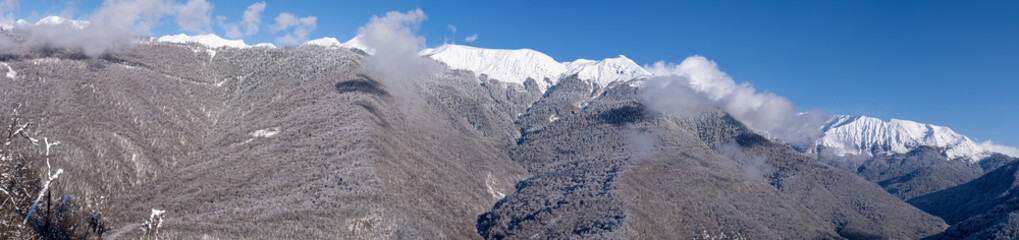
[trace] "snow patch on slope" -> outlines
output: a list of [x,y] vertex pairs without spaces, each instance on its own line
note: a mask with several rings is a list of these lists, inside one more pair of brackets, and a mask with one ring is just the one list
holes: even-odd
[[274,127],[270,128],[262,129],[249,133],[252,137],[256,137],[268,138],[274,136],[279,133],[281,129],[278,127]]
[[863,116],[852,116],[838,115],[831,118],[822,129],[826,134],[815,143],[822,155],[843,157],[848,155],[872,157],[877,154],[886,154],[905,153],[921,146],[928,146],[942,148],[949,159],[962,159],[971,163],[976,162],[995,153],[1017,156],[1019,152],[1008,152],[1013,148],[995,145],[989,142],[977,143],[965,136],[957,133],[946,127],[903,120],[893,119],[889,121]]
[[428,56],[447,65],[453,69],[471,70],[477,75],[486,74],[488,78],[511,83],[524,84],[528,78],[535,80],[542,92],[550,88],[568,68],[549,56],[537,51],[529,49],[506,50],[502,49],[487,49],[458,45],[445,45],[428,52]]
[[0,65],[4,65],[2,66],[6,67],[7,71],[5,76],[10,79],[13,80],[15,80],[17,76],[17,72],[13,70],[14,69],[7,64],[8,63],[0,62]]
[[505,194],[501,191],[497,190],[495,186],[498,184],[497,180],[493,177],[491,173],[488,173],[486,179],[486,185],[487,189],[490,194],[494,199],[499,200],[505,198]]

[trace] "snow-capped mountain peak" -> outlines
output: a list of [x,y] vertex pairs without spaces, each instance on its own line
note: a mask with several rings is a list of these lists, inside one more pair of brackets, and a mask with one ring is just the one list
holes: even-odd
[[308,41],[300,45],[303,46],[320,46],[328,48],[346,48],[357,49],[361,50],[370,54],[374,54],[374,49],[367,47],[357,36],[345,42],[341,43],[338,39],[331,37],[325,37]]
[[343,47],[362,50],[363,51],[369,54],[374,54],[374,49],[373,49],[369,47],[364,43],[362,41],[359,37],[355,37],[345,42],[341,45]]
[[962,159],[972,163],[980,160],[996,152],[990,143],[977,143],[965,136],[957,133],[946,127],[905,120],[893,119],[885,121],[873,117],[837,115],[832,117],[822,129],[826,135],[816,141],[820,154],[841,157],[849,155],[860,156],[873,156],[879,154],[905,153],[921,146],[929,146],[944,149],[948,159]]
[[176,35],[171,35],[160,37],[156,41],[163,42],[176,43],[180,44],[197,43],[212,48],[219,48],[223,47],[238,48],[263,47],[274,47],[274,45],[264,43],[253,46],[245,44],[244,40],[230,40],[224,39],[214,34],[196,35],[192,36],[184,34],[178,34]]
[[[489,49],[460,45],[449,44],[434,48],[420,50],[419,55],[428,57],[445,64],[453,69],[470,70],[479,76],[483,74],[492,79],[503,82],[523,85],[529,79],[534,79],[541,91],[544,92],[561,79],[575,74],[581,79],[605,87],[614,82],[650,77],[651,73],[628,58],[622,55],[597,61],[584,59],[561,63],[546,54],[530,49]],[[359,37],[355,37],[342,44],[337,39],[327,37],[308,41],[301,45],[314,45],[328,47],[342,47],[359,49],[371,54],[375,52],[361,41]]]
[[302,46],[305,45],[317,46],[328,47],[341,47],[343,44],[335,38],[329,37],[325,37],[318,39],[310,40],[302,44]]
[[528,78],[535,79],[542,91],[546,90],[563,78],[575,75],[582,80],[589,81],[602,87],[606,87],[614,82],[651,77],[652,73],[648,71],[628,58],[622,55],[612,58],[597,60],[580,59],[570,62],[557,62],[551,57],[543,53],[529,49],[506,50],[502,49],[488,49],[459,45],[446,45],[433,49],[428,49],[421,51],[421,55],[428,56],[436,60],[447,64],[450,68],[474,71],[478,75],[485,74],[491,79],[512,83],[523,84]]
[[488,78],[506,82],[522,84],[529,78],[534,79],[543,92],[552,86],[567,69],[565,65],[556,61],[551,57],[535,50],[525,49],[508,50],[504,49],[488,49],[459,45],[444,45],[427,53],[429,57],[446,64],[453,69],[472,70],[476,75],[486,74]]
[[620,55],[614,58],[608,58],[598,61],[583,59],[579,59],[573,62],[564,63],[569,70],[563,76],[570,76],[576,73],[580,79],[591,81],[598,84],[603,87],[617,81],[626,81],[638,78],[646,78],[652,76],[650,72],[623,55]]

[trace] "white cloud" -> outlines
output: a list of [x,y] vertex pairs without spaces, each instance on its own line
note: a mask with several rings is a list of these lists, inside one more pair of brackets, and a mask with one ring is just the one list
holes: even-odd
[[98,56],[108,51],[122,49],[131,45],[135,38],[142,35],[148,34],[151,29],[156,26],[161,18],[173,14],[178,4],[172,3],[165,0],[106,0],[99,9],[92,14],[88,24],[82,28],[73,26],[68,20],[66,24],[57,25],[53,24],[38,25],[34,24],[23,24],[15,27],[14,32],[25,37],[23,41],[13,42],[9,49],[13,49],[41,47],[53,47],[75,49],[79,49],[89,56]]
[[795,145],[806,145],[821,135],[819,128],[827,118],[826,114],[818,112],[800,113],[791,102],[784,98],[770,93],[758,93],[753,86],[747,83],[737,84],[731,77],[719,70],[717,64],[701,56],[692,56],[677,65],[663,62],[658,62],[651,66],[644,67],[656,76],[647,80],[642,95],[644,102],[652,109],[666,113],[685,115],[695,115],[711,108],[720,108],[753,129],[767,136]]
[[767,163],[768,156],[760,154],[752,154],[745,151],[743,149],[735,140],[730,139],[724,143],[719,144],[718,149],[720,154],[736,162],[742,169],[745,176],[751,180],[764,181],[766,176],[771,175],[774,171],[774,167]]
[[281,13],[275,18],[275,22],[270,28],[271,31],[276,32],[290,28],[297,25],[298,19],[297,17],[289,13]]
[[19,2],[18,0],[2,0],[4,1],[0,1],[0,14],[4,14],[10,12],[11,12],[18,8]]
[[235,39],[244,37],[244,33],[241,30],[239,25],[234,23],[228,23],[226,16],[216,16],[218,24],[224,31],[226,37]]
[[465,41],[468,42],[473,42],[477,40],[479,36],[477,35],[479,34],[475,33],[465,38]]
[[[7,28],[14,23],[14,17],[10,12],[14,11],[18,6],[18,0],[4,0],[0,2],[0,27]],[[4,46],[3,41],[10,41],[5,37],[0,37],[0,46]]]
[[178,25],[182,30],[200,33],[210,32],[209,26],[211,22],[211,13],[213,6],[205,0],[190,0],[185,4],[176,6],[177,22]]
[[[189,0],[184,3],[174,0],[105,0],[99,9],[90,14],[88,21],[66,21],[62,24],[16,24],[10,33],[20,37],[18,41],[4,37],[0,41],[0,47],[5,51],[16,51],[27,48],[48,47],[75,49],[83,51],[87,56],[96,57],[110,51],[120,50],[131,46],[136,38],[149,35],[151,29],[157,26],[161,20],[167,17],[174,17],[180,28],[189,31],[202,32],[209,29],[211,6],[206,0]],[[0,7],[16,6],[17,1],[7,0],[0,4]]]
[[273,33],[293,28],[294,30],[286,34],[285,36],[277,38],[277,43],[284,45],[297,45],[307,40],[307,36],[317,27],[317,17],[313,16],[301,18],[288,13],[280,13],[275,19],[275,23],[269,28]]
[[1007,155],[1011,157],[1019,157],[1019,148],[1009,146],[997,145],[990,141],[986,141],[978,144],[986,150],[1003,154]]
[[247,8],[243,14],[242,19],[240,23],[241,28],[244,30],[244,34],[249,36],[258,33],[261,22],[261,13],[265,11],[266,6],[266,2],[258,2],[247,7]]
[[259,2],[248,6],[242,16],[242,20],[238,23],[234,23],[228,22],[226,16],[217,16],[217,20],[220,27],[225,31],[225,35],[229,38],[233,38],[235,39],[253,35],[259,33],[261,22],[261,15],[264,11],[266,7],[266,2]]
[[18,7],[20,1],[16,0],[5,0],[1,2],[0,3],[0,12],[4,12],[12,10]]
[[4,1],[0,1],[0,13],[5,13],[10,12],[18,8],[19,2],[18,0],[2,0]]
[[386,86],[396,95],[404,99],[407,104],[402,105],[405,111],[413,104],[421,102],[413,90],[415,86],[414,81],[418,78],[426,76],[439,70],[440,66],[430,59],[421,57],[418,53],[425,43],[425,38],[416,35],[416,31],[427,17],[421,9],[417,9],[404,13],[392,11],[381,17],[373,16],[367,24],[359,29],[358,37],[368,49],[374,49],[374,54],[367,58],[365,64],[369,73],[379,77]]

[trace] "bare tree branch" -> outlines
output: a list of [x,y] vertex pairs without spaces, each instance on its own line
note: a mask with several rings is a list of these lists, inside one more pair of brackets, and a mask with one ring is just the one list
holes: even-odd
[[39,193],[38,197],[34,202],[27,215],[26,215],[23,223],[27,223],[30,217],[48,190],[50,186],[59,176],[63,171],[63,169],[57,169],[56,173],[53,174],[49,159],[50,148],[61,143],[59,141],[51,143],[48,140],[48,138],[44,138],[46,146],[46,156],[47,172],[48,178],[43,185],[43,189]]

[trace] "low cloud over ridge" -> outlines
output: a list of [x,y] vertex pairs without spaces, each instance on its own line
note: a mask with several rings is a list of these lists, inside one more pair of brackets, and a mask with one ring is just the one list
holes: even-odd
[[660,62],[644,67],[656,76],[646,81],[641,95],[642,99],[650,108],[664,113],[691,116],[712,108],[720,108],[753,129],[765,135],[794,145],[803,146],[811,143],[821,135],[820,127],[828,117],[826,113],[816,112],[800,113],[789,100],[771,93],[758,93],[754,87],[747,83],[738,84],[731,77],[719,70],[717,64],[701,56],[690,56],[679,64]]
[[99,9],[92,13],[88,21],[67,21],[35,24],[25,22],[9,23],[12,27],[10,34],[24,37],[22,41],[14,41],[8,33],[1,36],[0,47],[6,50],[17,50],[27,48],[49,47],[75,49],[80,49],[87,55],[94,57],[98,56],[108,51],[123,49],[131,45],[136,38],[147,34],[165,17],[174,17],[182,30],[192,32],[201,33],[209,29],[211,5],[204,0],[190,0],[186,3],[164,0],[106,0]]
[[[383,16],[373,16],[366,25],[359,29],[357,38],[368,48],[375,52],[366,59],[365,65],[370,73],[379,77],[385,85],[391,89],[398,97],[402,97],[409,103],[415,103],[418,97],[415,93],[415,81],[419,78],[425,77],[440,70],[440,66],[432,60],[419,55],[419,51],[425,46],[425,38],[416,34],[421,24],[427,17],[421,9],[417,9],[405,12],[390,11]],[[408,104],[403,105],[414,109]]]
[[[206,0],[105,0],[101,6],[89,15],[88,20],[72,20],[73,16],[49,17],[43,19],[49,21],[32,22],[16,19],[13,13],[18,7],[18,0],[0,0],[0,26],[4,31],[0,36],[0,52],[13,52],[36,48],[59,48],[79,50],[91,57],[97,57],[108,52],[121,50],[132,46],[139,38],[151,36],[151,30],[170,17],[181,31],[197,34],[203,34],[212,32],[214,5]],[[274,32],[285,31],[276,41],[282,45],[295,45],[304,41],[310,33],[316,29],[317,21],[316,16],[298,17],[287,13],[280,16],[273,27]],[[263,1],[247,6],[241,21],[236,23],[227,22],[224,16],[216,16],[218,24],[230,38],[238,38],[258,33],[262,23],[260,16],[267,6]]]

